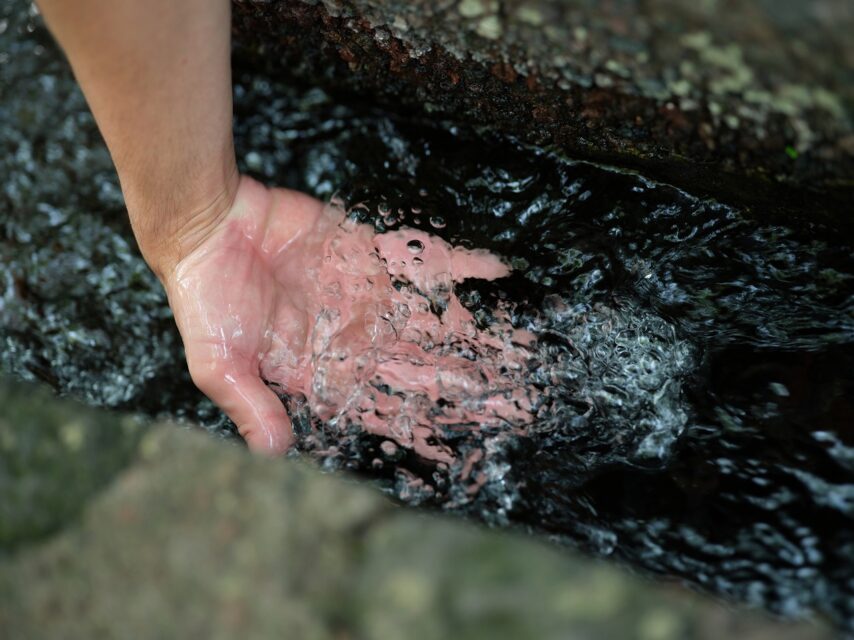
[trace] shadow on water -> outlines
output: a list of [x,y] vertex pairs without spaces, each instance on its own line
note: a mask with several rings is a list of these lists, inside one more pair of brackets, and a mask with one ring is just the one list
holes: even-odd
[[[547,398],[530,437],[495,440],[480,466],[483,484],[477,493],[411,456],[382,459],[378,439],[364,434],[345,440],[325,465],[363,471],[404,501],[452,509],[494,524],[517,525],[657,573],[676,575],[716,593],[791,615],[818,608],[844,626],[854,627],[854,382],[854,263],[849,239],[824,223],[788,225],[771,212],[744,211],[618,171],[572,161],[489,134],[402,118],[333,100],[319,90],[300,90],[250,73],[236,73],[236,144],[243,169],[264,180],[363,205],[366,219],[383,226],[381,210],[400,211],[401,221],[466,246],[488,248],[510,260],[515,272],[506,282],[460,286],[460,297],[478,315],[504,300],[516,326],[539,330],[538,359],[529,379]],[[17,8],[0,11],[0,82],[9,89],[0,103],[0,208],[0,335],[2,368],[99,405],[188,418],[226,437],[232,428],[190,385],[164,296],[133,248],[114,174],[82,99],[47,35]],[[314,456],[337,435],[320,425]],[[465,454],[473,443],[460,440],[457,447]]]

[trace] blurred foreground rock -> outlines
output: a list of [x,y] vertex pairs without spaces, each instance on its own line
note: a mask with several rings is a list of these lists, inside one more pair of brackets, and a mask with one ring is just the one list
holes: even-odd
[[[47,542],[28,542],[19,527],[16,551],[0,553],[0,626],[6,639],[79,638],[299,638],[303,639],[502,638],[637,638],[643,640],[740,638],[785,640],[830,638],[822,627],[776,623],[758,615],[734,611],[671,586],[661,586],[522,538],[490,532],[456,521],[400,508],[355,481],[324,475],[295,461],[254,459],[241,448],[171,424],[148,428],[123,426],[120,418],[53,401],[26,387],[0,385],[6,393],[0,413],[0,497],[5,525],[49,507],[70,513],[88,488],[94,496],[81,517]],[[137,454],[113,484],[100,494],[87,478],[124,466],[138,442]],[[43,451],[43,464],[34,464],[33,451]],[[8,473],[15,464],[20,470],[17,479]],[[112,438],[104,426],[113,420]]]
[[437,117],[448,117],[517,135],[529,142],[557,147],[573,156],[640,169],[656,178],[741,201],[817,209],[827,206],[844,220],[854,191],[854,81],[854,5],[848,0],[801,2],[797,0],[706,0],[697,3],[672,0],[442,0],[235,0],[235,34],[243,56],[283,74],[361,94],[369,99]]

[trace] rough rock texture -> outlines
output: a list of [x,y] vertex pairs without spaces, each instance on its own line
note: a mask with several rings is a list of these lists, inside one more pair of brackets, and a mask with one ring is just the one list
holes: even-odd
[[[730,610],[672,586],[654,586],[614,568],[551,550],[530,541],[396,508],[374,491],[296,464],[253,458],[241,450],[171,426],[127,430],[119,416],[85,410],[0,381],[4,402],[0,407],[1,466],[30,459],[34,448],[58,452],[53,464],[30,468],[26,486],[37,487],[28,501],[9,501],[9,492],[20,493],[25,483],[0,482],[0,504],[33,514],[67,496],[70,474],[90,475],[94,452],[102,464],[114,469],[130,464],[113,484],[92,499],[82,517],[48,542],[33,542],[4,557],[5,543],[0,544],[0,625],[5,639],[290,637],[310,639],[412,638],[513,639],[521,638],[679,640],[737,637],[743,640],[822,640],[831,636],[825,627],[802,624],[779,624],[761,616]],[[128,450],[138,452],[129,464]],[[28,431],[39,424],[36,437]]]
[[17,384],[0,378],[0,554],[51,534],[78,514],[84,503],[96,492],[108,483],[134,456],[141,433],[140,422],[128,415],[120,416],[103,411],[95,411],[53,400],[46,390],[38,391],[30,385]]
[[354,90],[374,100],[502,130],[532,143],[555,146],[571,155],[641,169],[651,176],[740,201],[828,210],[847,219],[840,207],[854,195],[854,130],[851,123],[854,100],[854,5],[845,0],[806,3],[795,0],[707,0],[692,3],[669,0],[627,0],[603,2],[592,0],[295,0],[291,1],[235,0],[235,34],[243,54],[283,72],[334,87]]

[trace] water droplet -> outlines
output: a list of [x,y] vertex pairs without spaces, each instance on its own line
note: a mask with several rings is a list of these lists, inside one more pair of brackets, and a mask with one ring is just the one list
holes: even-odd
[[411,254],[419,254],[423,252],[424,248],[424,244],[420,240],[414,239],[407,242],[407,248]]
[[430,222],[431,226],[437,229],[441,229],[445,227],[446,223],[443,217],[438,215],[430,216]]
[[247,166],[250,170],[256,171],[260,171],[263,167],[263,161],[262,157],[258,152],[253,151],[246,154],[245,158],[245,162]]
[[418,267],[423,264],[423,260],[419,257],[415,257],[412,262],[414,267]]
[[770,382],[769,385],[771,391],[776,395],[780,397],[789,397],[790,393],[788,389],[784,384],[777,382]]

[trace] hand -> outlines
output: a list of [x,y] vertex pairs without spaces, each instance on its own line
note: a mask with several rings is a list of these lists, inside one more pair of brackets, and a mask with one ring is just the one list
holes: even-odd
[[531,401],[519,375],[532,337],[501,320],[482,330],[454,294],[453,284],[468,278],[495,279],[510,273],[497,257],[485,251],[457,248],[427,233],[409,228],[378,234],[372,226],[345,219],[344,212],[295,191],[267,188],[245,177],[240,179],[232,204],[222,214],[198,220],[178,240],[184,254],[172,268],[160,270],[183,341],[193,382],[230,416],[252,449],[277,455],[290,447],[295,440],[286,411],[270,384],[288,395],[305,397],[313,414],[324,421],[337,417],[340,429],[348,425],[393,440],[428,460],[450,463],[454,453],[441,443],[440,425],[523,427],[531,421]]
[[158,268],[183,340],[193,382],[230,417],[252,450],[275,454],[283,452],[293,444],[294,439],[289,418],[280,399],[261,379],[260,367],[276,333],[292,335],[304,341],[309,326],[308,317],[295,311],[288,274],[289,246],[317,222],[323,210],[321,202],[298,192],[283,190],[269,190],[249,178],[241,177],[232,205],[224,213],[215,215],[213,224],[195,224],[195,234],[185,233],[184,238],[193,237],[179,261],[172,268],[162,266]]

